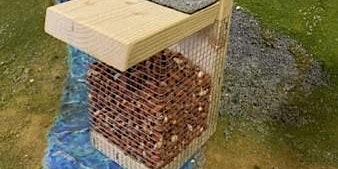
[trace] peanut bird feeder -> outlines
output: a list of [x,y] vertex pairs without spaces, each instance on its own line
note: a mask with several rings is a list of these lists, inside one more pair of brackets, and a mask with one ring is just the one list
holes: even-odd
[[89,93],[89,107],[91,127],[91,141],[96,148],[111,159],[126,168],[135,169],[176,169],[182,166],[208,139],[215,132],[218,112],[220,108],[220,97],[230,19],[232,4],[232,0],[213,1],[202,9],[187,11],[161,2],[144,0],[75,0],[47,8],[45,27],[47,33],[93,56],[97,60],[89,66],[86,81]]

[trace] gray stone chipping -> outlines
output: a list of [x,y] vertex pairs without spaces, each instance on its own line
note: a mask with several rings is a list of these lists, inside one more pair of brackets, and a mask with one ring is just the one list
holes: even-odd
[[230,36],[230,42],[225,73],[225,81],[222,94],[224,102],[222,113],[232,118],[240,118],[255,124],[277,121],[287,125],[302,125],[311,121],[311,117],[305,117],[294,107],[288,105],[288,94],[296,89],[299,89],[305,92],[310,92],[316,86],[325,84],[325,74],[322,69],[321,63],[313,59],[299,43],[285,36],[280,35],[270,30],[265,29],[261,27],[259,22],[252,16],[238,7],[237,7],[233,14]]
[[177,10],[183,12],[191,14],[212,4],[216,2],[218,0],[149,0],[151,1],[161,5],[169,7]]

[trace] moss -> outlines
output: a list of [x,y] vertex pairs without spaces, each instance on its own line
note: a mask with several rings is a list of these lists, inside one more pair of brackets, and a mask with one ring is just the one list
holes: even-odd
[[298,44],[293,44],[289,46],[288,45],[288,49],[291,54],[292,54],[294,59],[295,59],[296,65],[298,69],[299,70],[304,73],[304,72],[310,68],[312,59],[311,58],[309,55],[302,50],[302,46]]
[[272,47],[274,47],[274,45],[276,41],[275,33],[276,32],[272,31],[272,29],[264,29],[261,31],[263,43],[267,46]]

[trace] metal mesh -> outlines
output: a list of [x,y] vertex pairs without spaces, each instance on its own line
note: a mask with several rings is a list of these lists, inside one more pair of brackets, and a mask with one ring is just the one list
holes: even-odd
[[[111,144],[107,149],[114,147],[120,152],[134,160],[134,162],[142,164],[148,168],[157,169],[170,165],[174,160],[177,164],[175,168],[184,163],[187,157],[176,159],[180,154],[188,149],[193,149],[184,154],[189,155],[202,145],[215,130],[217,113],[219,108],[220,88],[222,81],[224,66],[226,34],[224,24],[218,25],[217,22],[182,40],[178,43],[156,54],[147,60],[140,63],[124,72],[118,70],[102,62],[98,61],[90,65],[87,81],[89,90],[90,118],[93,133],[100,136],[94,138],[94,145],[99,145],[102,139]],[[119,157],[110,157],[120,163],[128,163],[119,160]],[[102,147],[98,148],[105,153],[112,152]],[[132,166],[127,164],[121,164],[127,166]],[[193,140],[199,138],[197,142]]]

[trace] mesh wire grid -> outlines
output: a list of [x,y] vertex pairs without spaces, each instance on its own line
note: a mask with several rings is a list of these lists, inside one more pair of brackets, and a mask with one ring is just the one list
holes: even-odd
[[[89,101],[90,119],[94,146],[112,158],[123,166],[130,167],[132,163],[140,163],[145,168],[155,169],[172,167],[179,168],[212,134],[216,128],[216,120],[220,104],[220,93],[223,74],[227,35],[227,21],[221,22],[216,21],[215,24],[209,26],[184,39],[168,48],[163,50],[146,60],[122,72],[102,62],[98,61],[90,65],[88,72],[87,83],[89,91]],[[102,147],[100,142],[113,145]],[[117,149],[112,156],[111,149]],[[121,154],[129,158],[119,158]]]

